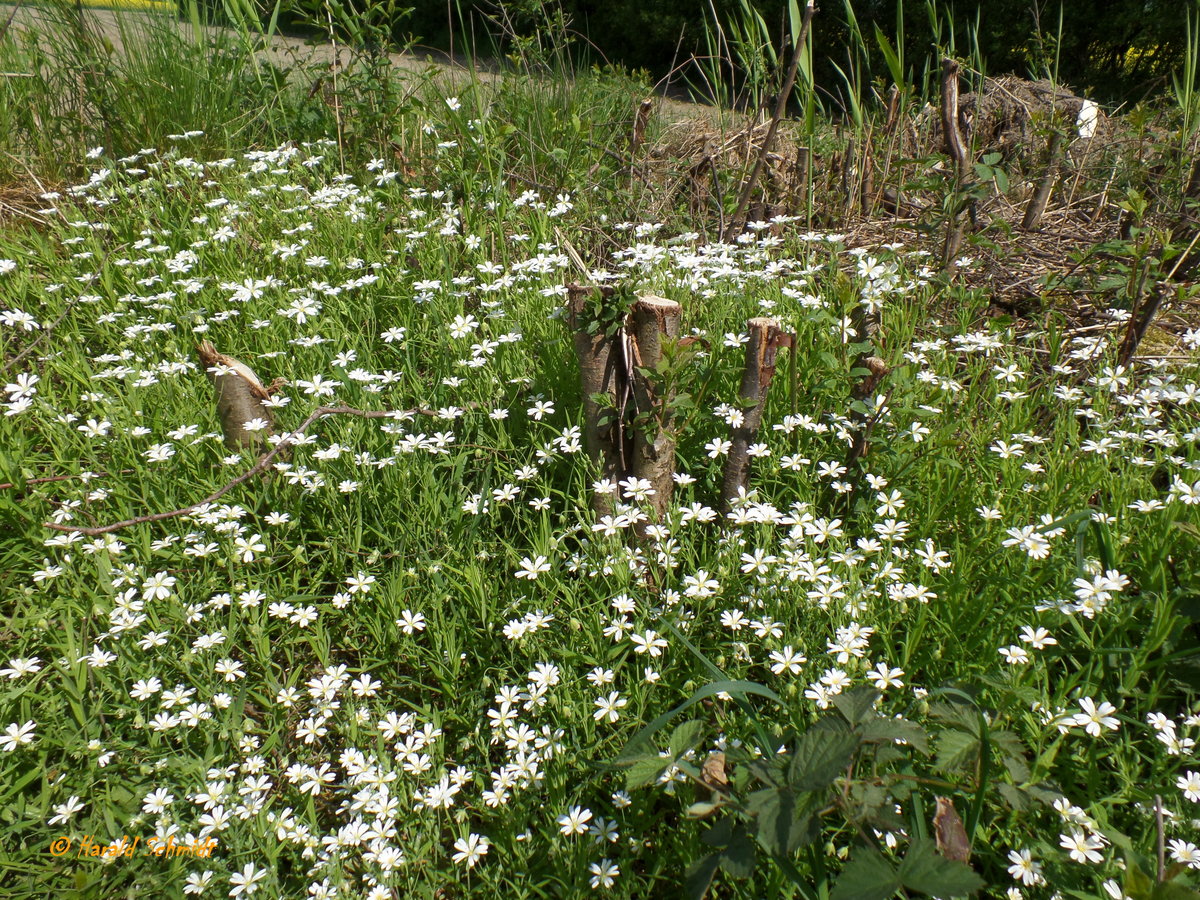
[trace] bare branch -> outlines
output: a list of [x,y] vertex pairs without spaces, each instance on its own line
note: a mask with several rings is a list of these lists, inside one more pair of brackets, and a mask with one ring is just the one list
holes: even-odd
[[267,470],[279,455],[316,420],[331,415],[346,415],[363,418],[393,418],[408,415],[436,416],[434,411],[420,408],[403,411],[383,411],[361,410],[345,406],[329,407],[322,406],[310,413],[293,432],[283,436],[277,445],[269,452],[263,455],[255,465],[208,496],[186,507],[165,512],[144,515],[103,526],[83,527],[43,522],[44,527],[57,531],[94,536],[110,533],[130,526],[165,520],[187,514],[218,500],[233,489]]

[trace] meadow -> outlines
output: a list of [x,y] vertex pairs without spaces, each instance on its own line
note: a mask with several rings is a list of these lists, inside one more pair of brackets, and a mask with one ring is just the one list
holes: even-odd
[[[246,54],[155,32],[158,45],[108,61],[113,82],[50,95],[63,70],[13,37],[3,64],[37,76],[6,80],[0,117],[26,134],[5,139],[8,214],[0,230],[0,589],[0,884],[6,897],[786,897],[852,900],[906,896],[1195,898],[1200,708],[1200,301],[1182,266],[1196,242],[1165,210],[1190,214],[1178,117],[1152,130],[1179,183],[1152,182],[1150,153],[1122,163],[1105,251],[1072,257],[1069,277],[1040,283],[1040,302],[1000,308],[982,276],[998,267],[1019,274],[1039,239],[984,226],[950,259],[938,258],[967,201],[1005,210],[1007,178],[996,159],[951,182],[939,168],[920,189],[948,198],[923,229],[834,215],[847,196],[812,172],[799,202],[737,218],[735,182],[701,208],[666,190],[647,151],[677,132],[657,111],[635,139],[646,83],[600,69],[556,79],[531,64],[496,78],[391,75],[368,53],[348,71],[281,72]],[[629,301],[652,295],[681,303],[683,327],[654,376],[673,385],[671,408],[640,409],[676,440],[669,501],[641,478],[605,479],[590,451],[567,285],[614,288],[596,316],[619,337]],[[739,400],[750,320],[762,316],[791,336],[763,405],[746,490],[722,497],[727,453],[751,406]],[[197,76],[137,115],[120,78],[203,63],[237,70],[219,103]],[[228,442],[214,387],[238,364],[269,387],[237,446]],[[90,114],[35,133],[27,116],[70,101]],[[800,137],[814,152],[838,137],[815,116]]]

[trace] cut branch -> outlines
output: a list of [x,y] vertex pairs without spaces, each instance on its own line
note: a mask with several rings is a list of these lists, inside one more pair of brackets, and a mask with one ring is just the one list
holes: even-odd
[[750,319],[747,324],[750,337],[746,347],[746,361],[739,393],[743,415],[742,423],[733,429],[730,449],[725,465],[721,497],[722,511],[728,511],[732,500],[747,489],[751,464],[749,450],[761,427],[768,389],[775,372],[777,353],[780,347],[794,348],[794,336],[782,331],[774,320],[763,317]]
[[366,411],[344,406],[332,407],[319,407],[308,415],[294,431],[282,437],[276,447],[261,457],[255,465],[206,497],[189,506],[169,511],[145,515],[102,526],[92,527],[83,527],[53,523],[43,523],[44,527],[57,531],[94,536],[110,533],[130,526],[166,520],[191,513],[218,500],[233,489],[267,470],[292,442],[304,434],[306,428],[318,419],[331,415],[347,415],[363,418],[394,418],[416,415],[436,416],[434,411],[420,408],[404,411]]
[[[238,360],[218,352],[210,342],[202,341],[197,348],[198,356],[206,368],[217,395],[217,410],[227,447],[232,450],[250,449],[258,452],[267,436],[274,433],[274,420],[268,408],[262,403],[270,397],[272,390],[264,386],[252,369]],[[266,422],[265,427],[252,427],[256,423]]]
[[968,153],[959,122],[959,64],[954,59],[944,58],[942,66],[941,99],[941,123],[945,149],[955,165],[954,195],[951,199],[942,256],[942,267],[947,270],[958,256],[965,231],[966,223],[962,215],[963,209],[958,196],[966,176],[969,165]]

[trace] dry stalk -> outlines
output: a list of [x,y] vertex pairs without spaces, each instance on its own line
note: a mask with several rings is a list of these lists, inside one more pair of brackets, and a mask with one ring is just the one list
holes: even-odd
[[762,173],[766,158],[786,109],[796,78],[813,16],[816,10],[815,0],[808,0],[805,7],[802,22],[782,88],[778,96],[776,106],[750,176],[743,187],[735,213],[723,237],[726,242],[732,241],[744,226],[750,201]]

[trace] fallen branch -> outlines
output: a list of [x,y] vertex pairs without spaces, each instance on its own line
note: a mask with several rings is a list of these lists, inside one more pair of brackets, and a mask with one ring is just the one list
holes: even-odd
[[[76,479],[90,480],[94,478],[111,477],[110,473],[104,472],[97,473],[83,473],[33,478],[17,482],[0,483],[0,490],[5,490],[32,485],[54,483]],[[117,473],[122,475],[135,473],[135,469],[125,469]]]
[[183,508],[141,516],[103,526],[83,527],[43,522],[44,527],[57,531],[94,536],[110,533],[130,526],[160,521],[188,514],[216,501],[233,489],[265,471],[290,444],[304,434],[305,429],[318,419],[331,415],[347,415],[363,418],[395,418],[410,415],[436,416],[436,412],[421,408],[404,411],[366,411],[344,406],[318,408],[308,415],[294,431],[283,436],[272,450],[261,457],[255,465],[200,501]]

